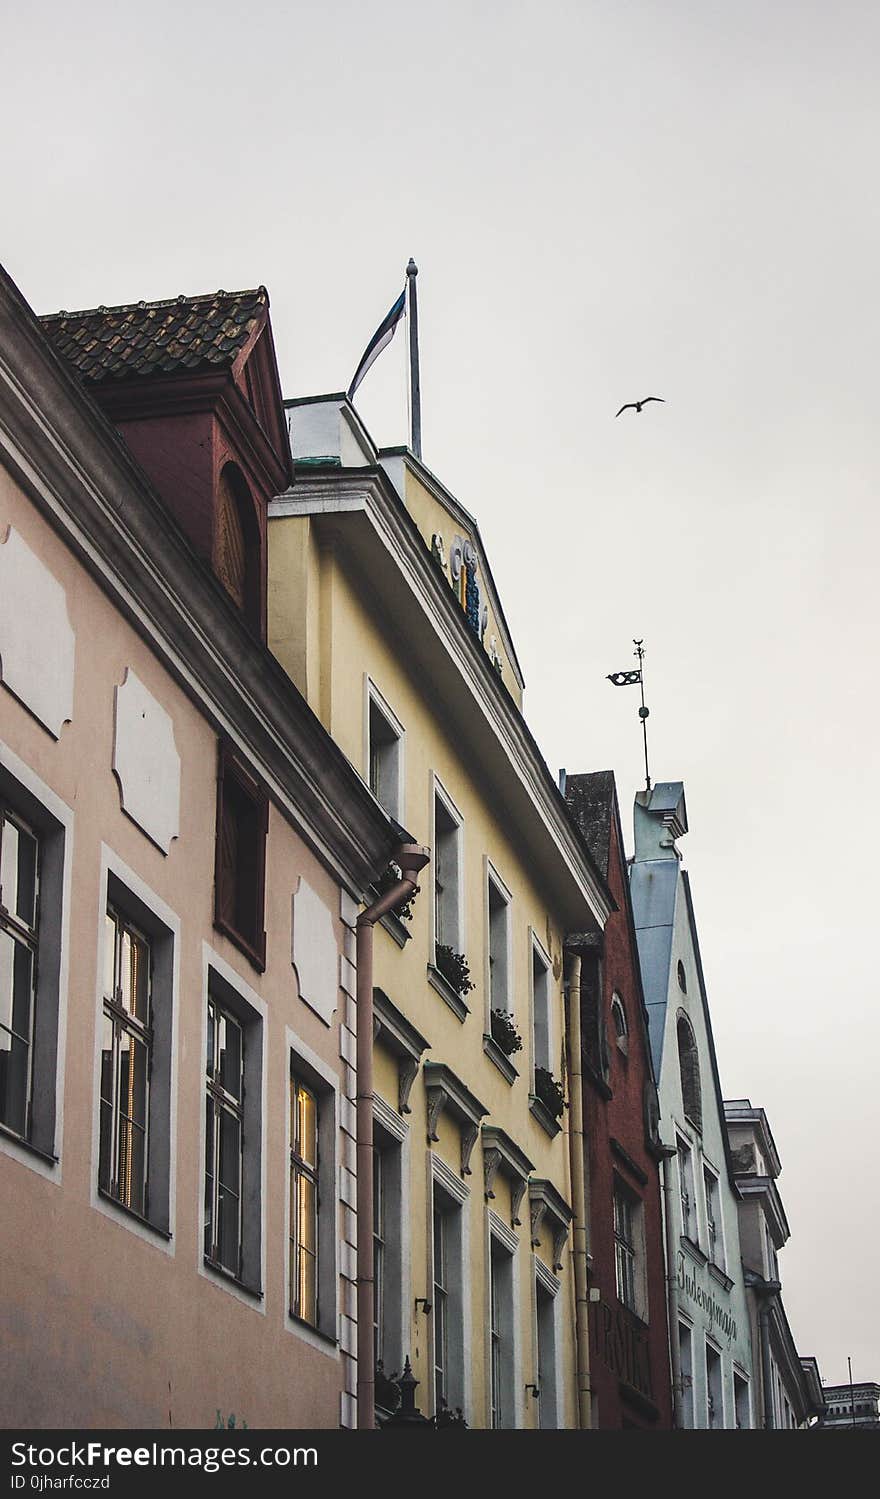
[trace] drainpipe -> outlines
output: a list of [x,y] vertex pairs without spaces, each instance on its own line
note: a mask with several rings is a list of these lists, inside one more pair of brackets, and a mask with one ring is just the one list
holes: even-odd
[[357,1013],[356,1078],[357,1232],[357,1373],[358,1429],[373,1429],[375,1425],[375,1382],[373,1241],[374,1220],[373,1179],[373,927],[383,916],[400,907],[418,891],[416,876],[429,860],[429,850],[412,843],[399,845],[392,858],[402,872],[401,880],[358,916],[356,926]]
[[576,1338],[578,1424],[581,1430],[591,1427],[591,1392],[588,1312],[589,1296],[588,1283],[587,1196],[585,1161],[580,987],[582,959],[579,953],[568,950],[569,1044],[569,1143],[573,1217],[573,1250],[576,1310],[575,1328]]
[[753,1282],[753,1288],[758,1298],[758,1317],[763,1393],[763,1429],[774,1429],[772,1366],[769,1327],[769,1319],[771,1308],[771,1297],[781,1290],[781,1283],[776,1280],[771,1281]]
[[674,1221],[672,1203],[671,1163],[677,1152],[669,1147],[663,1147],[664,1151],[662,1162],[663,1215],[665,1228],[667,1311],[672,1382],[674,1428],[679,1429],[683,1428],[683,1400],[676,1290],[677,1278],[674,1236]]

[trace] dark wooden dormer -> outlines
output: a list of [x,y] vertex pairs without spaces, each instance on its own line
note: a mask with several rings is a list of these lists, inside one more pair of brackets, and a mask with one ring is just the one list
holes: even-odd
[[269,500],[291,481],[289,449],[266,290],[257,290],[214,294],[55,315],[41,320],[45,332],[98,402],[251,629],[266,641],[267,519]]

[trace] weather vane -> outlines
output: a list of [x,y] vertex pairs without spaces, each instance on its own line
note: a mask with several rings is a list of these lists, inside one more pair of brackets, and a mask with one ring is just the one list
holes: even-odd
[[618,686],[638,684],[640,686],[641,702],[639,713],[643,731],[646,781],[646,790],[651,791],[651,781],[649,771],[647,735],[647,719],[649,715],[649,710],[646,706],[644,696],[643,663],[644,655],[643,640],[633,640],[636,649],[634,653],[639,661],[639,668],[635,670],[623,671],[610,674],[606,677],[613,685]]

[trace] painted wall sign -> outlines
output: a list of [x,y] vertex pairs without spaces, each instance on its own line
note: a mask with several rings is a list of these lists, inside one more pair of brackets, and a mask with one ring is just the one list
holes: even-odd
[[735,1320],[728,1309],[716,1299],[715,1293],[697,1281],[696,1270],[689,1272],[684,1252],[679,1249],[677,1283],[679,1291],[707,1315],[709,1331],[718,1330],[726,1336],[728,1343],[737,1339],[737,1329]]
[[593,1343],[596,1353],[617,1377],[648,1398],[653,1400],[649,1346],[646,1328],[640,1328],[620,1305],[614,1311],[603,1299],[594,1312],[590,1310],[590,1323],[593,1333]]

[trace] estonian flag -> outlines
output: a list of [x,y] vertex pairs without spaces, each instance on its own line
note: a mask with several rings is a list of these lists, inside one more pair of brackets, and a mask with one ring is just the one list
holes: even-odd
[[357,368],[346,396],[351,400],[357,388],[377,357],[391,341],[398,323],[405,314],[406,306],[406,291],[404,290],[377,329],[367,346]]

